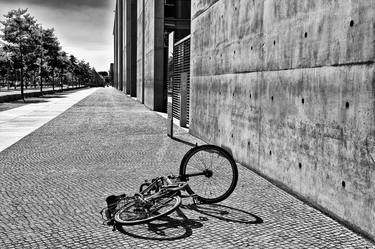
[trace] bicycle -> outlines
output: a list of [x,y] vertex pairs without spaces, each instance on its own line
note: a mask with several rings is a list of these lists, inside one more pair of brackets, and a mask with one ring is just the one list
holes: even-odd
[[[101,211],[103,217],[104,212],[109,224],[114,226],[114,230],[117,225],[136,225],[150,222],[171,213],[181,205],[181,198],[188,197],[193,198],[194,203],[198,202],[203,203],[216,203],[225,200],[234,190],[236,186],[238,178],[238,172],[236,164],[231,154],[222,148],[214,145],[200,145],[192,148],[186,153],[181,162],[178,176],[173,175],[157,177],[140,185],[139,192],[131,196],[122,195],[120,196],[111,196],[113,200],[107,200],[107,207]],[[180,192],[185,191],[189,194],[184,197]]]

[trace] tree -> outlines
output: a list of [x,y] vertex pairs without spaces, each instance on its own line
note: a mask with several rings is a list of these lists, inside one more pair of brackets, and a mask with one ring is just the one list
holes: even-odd
[[27,9],[10,10],[4,17],[6,18],[5,21],[1,21],[4,27],[2,30],[3,34],[2,33],[1,38],[6,42],[7,42],[4,46],[4,50],[12,53],[13,55],[14,66],[20,69],[21,95],[21,97],[25,102],[24,97],[24,78],[25,58],[28,54],[33,52],[35,49],[35,43],[33,43],[32,38],[34,34],[34,28],[36,24],[36,20],[28,13],[27,14]]
[[42,45],[41,40],[41,34],[42,30],[40,25],[34,25],[32,28],[32,35],[29,40],[31,47],[35,49],[29,53],[25,56],[25,68],[26,73],[30,80],[31,82],[31,79],[35,88],[36,86],[36,81],[37,75],[40,70],[41,64]]
[[57,62],[58,74],[60,79],[60,83],[61,91],[63,88],[63,77],[65,73],[65,71],[69,68],[70,62],[68,58],[67,53],[64,51],[59,51],[59,55],[57,58]]
[[70,55],[69,58],[69,71],[70,71],[73,82],[77,82],[77,76],[79,72],[77,61],[77,59],[74,55]]
[[55,70],[58,68],[59,64],[59,58],[61,49],[60,44],[57,38],[54,33],[54,28],[50,29],[43,30],[43,48],[45,49],[45,53],[44,53],[49,69],[49,73],[52,79],[52,87],[54,91],[55,83]]
[[85,84],[90,80],[92,75],[92,71],[90,65],[83,60],[81,60],[78,65],[79,69],[79,73],[80,83]]
[[5,82],[5,78],[8,71],[7,68],[8,70],[8,63],[7,65],[8,60],[7,55],[3,49],[4,48],[0,47],[0,75],[3,80],[3,84]]

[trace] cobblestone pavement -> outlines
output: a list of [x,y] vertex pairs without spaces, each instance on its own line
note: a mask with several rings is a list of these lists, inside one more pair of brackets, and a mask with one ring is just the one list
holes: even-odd
[[[373,244],[317,211],[269,183],[239,164],[239,181],[235,192],[225,201],[217,205],[201,205],[194,209],[186,206],[164,219],[145,225],[130,226],[114,232],[107,226],[103,225],[99,213],[100,209],[105,206],[105,197],[111,194],[134,193],[142,181],[162,174],[177,173],[180,161],[189,146],[166,136],[166,120],[138,103],[112,88],[105,88],[97,91],[48,123],[0,153],[0,248],[375,248]],[[178,137],[186,141],[202,143],[179,129]],[[192,202],[186,199],[184,205]]]

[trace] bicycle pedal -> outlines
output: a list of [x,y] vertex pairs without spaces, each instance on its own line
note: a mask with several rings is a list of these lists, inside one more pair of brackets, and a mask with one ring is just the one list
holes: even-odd
[[193,202],[194,205],[196,205],[200,204],[200,200],[199,202],[198,197],[196,194],[192,194],[194,195],[191,195]]
[[113,224],[112,231],[114,232],[118,230],[117,227],[117,225],[115,221],[113,219]]
[[110,220],[108,220],[106,224],[109,226],[113,226],[115,223],[116,222],[112,219]]

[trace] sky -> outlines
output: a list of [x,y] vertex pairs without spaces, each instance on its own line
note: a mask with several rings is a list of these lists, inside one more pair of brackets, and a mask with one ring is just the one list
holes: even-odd
[[116,0],[0,0],[0,20],[5,20],[4,15],[10,10],[19,8],[23,9],[27,8],[30,15],[35,17],[38,23],[42,24],[43,28],[54,28],[63,50],[75,56],[79,59],[87,62],[98,71],[108,71],[113,58],[113,29],[115,4]]

